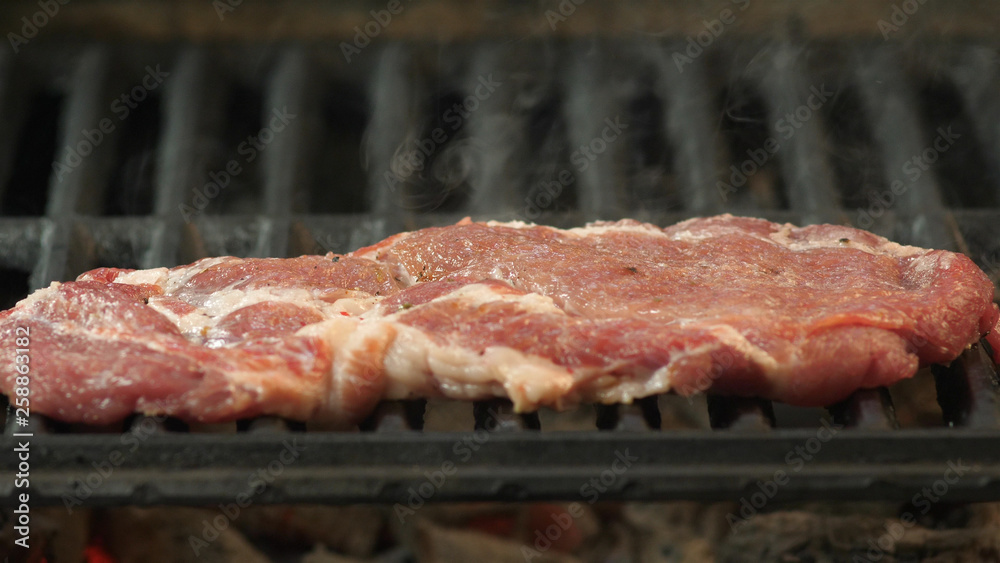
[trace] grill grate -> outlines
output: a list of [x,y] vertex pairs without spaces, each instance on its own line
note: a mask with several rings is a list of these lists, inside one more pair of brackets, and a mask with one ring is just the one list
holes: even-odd
[[[140,45],[126,51],[97,44],[57,47],[38,44],[18,58],[0,57],[0,262],[0,298],[9,303],[32,290],[98,266],[149,267],[187,263],[206,255],[277,256],[356,249],[401,230],[453,222],[465,215],[573,226],[588,220],[629,216],[665,225],[691,216],[729,211],[800,223],[849,222],[901,242],[966,252],[997,281],[1000,270],[999,207],[970,208],[977,202],[1000,203],[1000,138],[990,117],[999,114],[997,48],[978,44],[922,44],[918,51],[860,41],[790,42],[720,41],[704,55],[679,68],[672,57],[685,42],[599,40],[506,44],[482,42],[458,50],[423,44],[372,46],[348,65],[335,45],[290,46],[274,51],[250,45],[174,48]],[[137,416],[121,428],[74,428],[32,416],[32,501],[56,505],[73,495],[91,504],[200,504],[228,501],[245,490],[247,473],[274,461],[290,442],[305,448],[256,502],[400,502],[450,460],[459,468],[434,494],[434,500],[580,498],[581,487],[625,453],[638,459],[601,499],[732,499],[790,467],[787,456],[817,437],[817,430],[782,427],[782,406],[759,400],[709,396],[708,430],[666,430],[658,398],[595,408],[592,431],[553,431],[538,413],[516,414],[505,400],[475,403],[464,434],[422,428],[439,405],[423,401],[386,402],[356,431],[334,431],[269,417],[210,428]],[[943,422],[937,427],[899,429],[891,389],[864,390],[828,410],[834,423],[846,426],[780,490],[781,499],[905,499],[940,478],[950,460],[974,466],[975,477],[958,481],[948,492],[954,501],[1000,500],[1000,421],[996,368],[978,345],[948,367],[933,368]],[[72,148],[86,147],[89,133],[106,117],[116,127],[66,174],[39,172]],[[120,120],[112,100],[130,93],[157,64],[170,74]],[[237,147],[269,124],[276,111],[294,116],[250,160]],[[235,159],[241,169],[219,195],[200,203],[195,191]],[[582,167],[578,147],[591,146],[617,117],[628,126]],[[958,138],[915,175],[913,165],[949,126]],[[128,453],[98,488],[86,480],[116,453]],[[726,185],[743,164],[758,171],[732,190]],[[961,111],[943,116],[934,96],[949,96]],[[768,137],[781,148],[759,157]],[[3,482],[3,503],[10,502],[11,483]],[[972,178],[977,186],[953,194]],[[9,420],[3,444],[15,429]]]

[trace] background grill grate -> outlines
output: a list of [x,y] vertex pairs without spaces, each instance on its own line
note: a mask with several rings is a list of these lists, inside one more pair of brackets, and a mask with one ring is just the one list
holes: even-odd
[[[559,226],[629,216],[665,225],[688,217],[728,211],[799,223],[849,222],[900,242],[964,251],[1000,283],[1000,145],[997,49],[987,44],[924,43],[909,49],[860,41],[765,42],[723,40],[689,64],[678,67],[672,56],[685,42],[599,39],[504,44],[485,41],[453,48],[424,43],[373,45],[347,65],[335,44],[293,45],[274,50],[251,46],[113,48],[105,45],[36,46],[15,60],[0,59],[0,301],[8,305],[31,290],[99,266],[142,268],[181,264],[209,255],[282,256],[356,249],[401,230],[452,223],[462,217],[529,220]],[[122,443],[122,433],[149,432],[148,438],[89,499],[94,504],[186,504],[228,500],[238,493],[247,468],[269,462],[293,437],[306,447],[302,459],[261,496],[260,502],[353,502],[402,500],[411,486],[455,456],[456,443],[485,436],[480,450],[440,491],[435,500],[578,498],[579,485],[627,450],[641,460],[605,499],[732,498],[787,466],[785,456],[817,433],[783,426],[787,407],[759,400],[708,397],[709,431],[663,431],[662,397],[596,408],[591,431],[552,431],[544,414],[514,414],[504,400],[474,404],[464,434],[424,428],[440,405],[424,401],[384,403],[358,432],[334,432],[269,417],[208,429],[138,416],[119,428],[72,428],[36,417],[31,499],[56,504]],[[939,478],[949,460],[976,464],[977,478],[961,480],[948,495],[955,500],[1000,500],[1000,415],[995,367],[979,346],[951,365],[934,369],[942,418],[937,427],[899,429],[890,389],[867,390],[828,410],[845,429],[780,493],[786,498],[902,499]],[[134,92],[152,67],[169,73],[120,119],[114,100]],[[949,128],[958,135],[925,171],[913,163]],[[241,169],[214,198],[204,192],[207,181],[224,173],[233,160]],[[50,164],[89,144],[89,154],[62,174]],[[246,139],[274,123],[283,127],[259,147]],[[102,118],[116,126],[97,143],[89,143]],[[616,120],[627,125],[616,139],[596,141]],[[730,190],[735,168],[759,170]],[[781,147],[765,153],[770,138]]]

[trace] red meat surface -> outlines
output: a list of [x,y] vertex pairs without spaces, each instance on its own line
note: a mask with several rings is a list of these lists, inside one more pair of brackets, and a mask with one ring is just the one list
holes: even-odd
[[[665,229],[629,220],[566,230],[524,224],[470,222],[400,234],[350,254],[277,259],[206,258],[187,266],[139,271],[100,269],[38,291],[0,315],[0,352],[13,359],[17,327],[30,329],[31,408],[62,420],[102,424],[138,411],[212,423],[268,413],[301,420],[358,421],[383,399],[426,397],[465,399],[509,397],[520,410],[569,407],[582,402],[621,402],[669,391],[685,395],[706,392],[762,397],[803,406],[830,405],[859,389],[888,385],[913,375],[920,365],[949,362],[985,334],[996,351],[998,314],[989,278],[965,255],[899,245],[864,231],[835,225],[799,227],[727,215],[686,221]],[[0,363],[0,391],[11,393],[17,373],[13,361]]]

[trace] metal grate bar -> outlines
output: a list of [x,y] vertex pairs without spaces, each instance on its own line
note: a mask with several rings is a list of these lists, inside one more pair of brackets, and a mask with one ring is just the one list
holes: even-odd
[[[99,127],[101,120],[107,118],[107,86],[110,74],[110,54],[105,48],[93,47],[83,53],[74,71],[62,125],[62,139],[56,150],[55,157],[59,163],[68,165],[71,169],[62,173],[54,170],[48,203],[47,216],[64,218],[77,212],[96,214],[100,212],[101,195],[108,182],[108,176],[117,141],[115,135],[104,135],[102,141],[95,144],[87,137],[87,133]],[[69,151],[73,151],[79,156],[79,160],[68,157]]]
[[[33,283],[43,286],[54,280],[63,280],[67,275],[75,273],[67,271],[70,238],[73,230],[72,219],[78,208],[84,212],[97,212],[100,199],[99,195],[107,183],[115,141],[114,135],[105,135],[104,142],[94,145],[83,133],[98,127],[104,115],[106,99],[106,86],[109,70],[109,55],[104,48],[90,48],[83,53],[74,69],[61,124],[61,138],[56,147],[55,159],[71,168],[52,172],[50,180],[46,214],[54,222],[45,234],[38,268],[33,277]],[[75,150],[78,157],[71,160],[68,155],[70,150]],[[81,154],[87,151],[91,147],[89,154]]]
[[1000,53],[995,47],[971,46],[961,49],[950,58],[947,70],[957,86],[971,115],[976,116],[972,121],[976,127],[979,139],[984,148],[986,166],[991,168],[991,177],[994,183],[993,188],[1000,198],[1000,102],[997,98],[997,92],[1000,92],[1000,73],[997,69]]
[[[602,496],[602,500],[731,500],[756,489],[756,481],[772,478],[777,470],[788,470],[786,455],[816,437],[816,429],[751,434],[693,431],[623,433],[617,432],[568,433],[496,432],[467,457],[458,457],[453,446],[469,437],[469,433],[294,433],[278,435],[248,432],[227,436],[224,442],[205,434],[153,433],[87,498],[88,506],[180,504],[211,504],[233,498],[246,488],[247,468],[265,467],[288,447],[297,450],[298,457],[255,501],[264,504],[294,502],[324,503],[405,502],[407,489],[422,482],[446,460],[462,467],[439,488],[434,501],[498,500],[500,496],[529,500],[578,498],[580,486],[623,458],[630,468]],[[871,433],[856,431],[839,433],[782,488],[775,502],[803,500],[909,500],[915,491],[939,481],[948,461],[961,459],[970,473],[949,487],[948,498],[952,502],[979,501],[1000,498],[1000,451],[995,447],[997,433],[947,429],[929,429]],[[31,499],[38,505],[62,505],[64,495],[73,493],[73,479],[81,481],[115,451],[123,451],[119,437],[111,435],[36,435],[32,442]],[[0,481],[0,506],[12,503],[12,480]],[[0,445],[13,447],[6,439]]]
[[[27,284],[27,290],[32,291],[47,284],[49,280],[43,278],[43,267],[46,262],[43,258],[46,250],[43,246],[43,241],[47,239],[52,228],[52,223],[45,219],[6,219],[0,223],[0,248],[3,248],[2,263],[3,267],[21,272],[28,273]],[[13,299],[22,299],[24,295],[13,293],[19,290],[8,286],[6,298],[11,304]]]
[[385,228],[390,232],[397,232],[409,223],[406,198],[405,178],[399,171],[401,164],[399,150],[412,147],[411,141],[416,140],[420,130],[418,115],[424,92],[409,53],[402,45],[390,45],[383,51],[369,85],[372,110],[366,133],[365,151],[369,185],[370,208],[373,214],[385,221]]
[[289,432],[289,425],[284,419],[274,416],[264,416],[258,417],[250,421],[248,425],[247,431],[253,433],[273,433],[280,434]]
[[771,402],[766,400],[709,394],[707,398],[710,422],[713,429],[724,429],[744,431],[764,431],[772,429],[775,425],[775,418]]
[[[285,256],[288,248],[289,224],[288,217],[293,205],[293,197],[306,183],[311,157],[310,153],[319,143],[318,127],[307,117],[320,114],[315,81],[309,78],[315,73],[305,53],[296,47],[284,53],[270,83],[266,98],[262,125],[274,139],[262,132],[261,142],[271,139],[262,154],[264,178],[263,204],[268,218],[254,255],[259,257]],[[296,118],[285,116],[285,110]]]
[[165,419],[161,417],[150,416],[146,415],[138,415],[125,423],[129,431],[138,432],[142,432],[148,434],[164,434],[169,432],[168,426]]
[[[470,167],[471,193],[468,208],[471,213],[502,217],[518,212],[518,207],[523,201],[531,157],[527,152],[528,119],[525,113],[527,90],[533,86],[515,82],[516,73],[510,73],[507,68],[526,52],[514,49],[490,46],[478,52],[472,68],[463,85],[464,100],[470,103],[465,107],[469,117],[466,127],[470,136],[458,146],[453,143],[444,148],[454,150],[451,160],[462,164],[444,163],[448,169]],[[503,84],[490,93],[480,80],[489,76],[497,76]],[[484,96],[476,96],[477,87]]]
[[187,202],[192,189],[203,185],[208,172],[202,154],[211,139],[217,138],[221,125],[222,89],[215,79],[204,51],[192,48],[180,54],[173,74],[165,85],[164,122],[155,187],[154,214],[162,220],[153,232],[149,247],[142,261],[143,267],[149,268],[177,264],[184,220],[180,204]]
[[931,140],[925,138],[920,129],[918,115],[912,89],[901,71],[901,56],[895,49],[885,46],[858,52],[857,74],[856,78],[869,116],[873,123],[873,135],[883,155],[885,180],[890,189],[895,185],[899,193],[895,199],[895,206],[910,220],[896,222],[897,228],[909,227],[888,235],[895,240],[918,246],[955,250],[956,245],[950,230],[941,193],[932,173],[925,173],[914,179],[907,172],[909,162],[922,154]]
[[720,180],[720,171],[726,167],[722,165],[722,149],[718,146],[717,121],[716,112],[711,103],[712,96],[705,74],[707,70],[705,58],[701,58],[679,69],[671,57],[672,52],[683,52],[686,45],[665,46],[660,52],[660,88],[667,101],[665,130],[674,149],[674,165],[684,209],[696,215],[710,215],[722,211],[722,197],[715,184]]
[[406,401],[384,401],[377,406],[371,417],[360,426],[364,430],[374,430],[378,432],[391,432],[421,430],[423,426],[423,419],[426,406],[426,400],[410,400]]
[[773,48],[768,56],[758,57],[751,63],[752,72],[758,75],[759,86],[769,106],[771,138],[777,142],[781,156],[780,163],[785,182],[786,195],[791,209],[802,212],[802,223],[844,223],[844,216],[838,211],[839,205],[833,171],[828,160],[829,152],[826,142],[821,108],[826,95],[822,90],[823,85],[810,83],[803,59],[806,51],[803,46],[781,43]]
[[831,407],[829,410],[835,422],[848,427],[869,430],[889,430],[898,429],[899,425],[896,419],[891,396],[887,388],[881,387],[876,389],[865,389],[857,391],[844,401]]
[[[114,152],[111,140],[63,181],[53,176],[47,218],[20,223],[6,220],[0,234],[26,253],[3,258],[6,265],[33,267],[32,288],[94,263],[160,266],[214,254],[283,255],[287,249],[348,251],[412,226],[453,221],[465,209],[416,214],[406,206],[406,181],[388,182],[398,154],[422,135],[435,85],[461,75],[469,81],[459,93],[474,93],[476,78],[495,69],[507,87],[480,101],[461,134],[490,155],[474,167],[468,210],[493,216],[517,208],[534,170],[561,163],[524,164],[552,156],[531,150],[533,114],[538,100],[552,95],[568,131],[559,141],[573,151],[599,137],[608,117],[626,116],[650,87],[665,111],[650,111],[669,139],[683,214],[715,212],[723,207],[716,189],[724,148],[713,114],[712,56],[701,57],[680,72],[670,58],[669,44],[575,43],[567,51],[546,49],[525,68],[515,67],[519,47],[488,45],[471,62],[397,45],[385,46],[376,65],[347,79],[368,79],[370,116],[363,142],[370,197],[365,211],[321,216],[292,199],[307,182],[323,108],[317,62],[304,47],[285,50],[265,86],[264,113],[279,105],[300,116],[262,153],[263,195],[260,216],[202,214],[186,227],[178,208],[206,177],[203,153],[221,137],[225,87],[205,49],[185,50],[167,82],[153,218],[79,217],[96,211]],[[541,433],[537,413],[515,413],[507,400],[474,403],[475,429],[493,431],[487,444],[435,500],[578,497],[579,484],[607,468],[617,450],[641,456],[641,462],[608,494],[607,499],[733,498],[784,465],[784,454],[816,433],[778,427],[769,401],[708,396],[710,427],[748,432],[649,432],[662,426],[656,397],[597,408],[597,428],[622,432]],[[148,441],[92,500],[96,504],[206,503],[232,495],[249,465],[270,461],[284,439],[303,438],[310,453],[260,498],[261,502],[390,502],[448,457],[461,434],[422,432],[425,401],[387,401],[355,432],[331,432],[269,416],[211,428],[148,417],[132,418],[127,431],[155,429]],[[837,436],[787,490],[788,498],[904,498],[940,477],[943,462],[958,456],[981,464],[980,473],[948,492],[954,500],[1000,498],[997,448],[1000,413],[995,368],[978,346],[945,368],[934,368],[945,423],[962,429],[898,430],[888,390],[863,390],[830,409],[834,419],[852,429]],[[933,170],[912,182],[901,166],[926,148],[913,88],[899,67],[902,54],[889,47],[863,47],[851,65],[880,150],[887,182],[902,181],[907,188],[876,228],[891,237],[926,246],[966,248],[950,229],[948,212]],[[841,223],[822,114],[814,113],[788,140],[779,158],[790,212],[767,207],[761,213]],[[72,478],[80,479],[121,442],[109,429],[73,427],[34,416],[29,427],[38,429],[37,497],[56,505]],[[577,208],[567,221],[674,211],[648,208],[630,191],[629,158],[634,138],[610,144],[576,176]],[[795,44],[774,45],[745,68],[768,109],[769,133],[777,136],[776,119],[808,102],[811,91],[805,63]],[[102,49],[88,49],[73,70],[59,148],[75,142],[103,116],[112,58]],[[977,126],[989,154],[997,155],[995,116],[995,48],[954,74]],[[0,84],[0,108],[7,109]]]
[[473,408],[476,430],[487,430],[491,432],[514,432],[526,430],[540,430],[540,423],[537,413],[516,413],[510,401],[505,399],[494,399],[483,401],[476,401]]
[[[605,53],[606,49],[595,49],[581,43],[569,62],[569,71],[564,88],[568,94],[565,109],[569,150],[577,151],[594,143],[599,147],[601,134],[606,125],[605,121],[625,113],[620,93],[616,92],[613,68],[616,63]],[[627,185],[623,164],[627,149],[625,141],[607,144],[600,155],[594,154],[594,158],[583,154],[587,164],[584,170],[577,169],[576,181],[578,206],[586,220],[603,219],[616,219],[625,215],[629,204],[626,191]]]
[[971,350],[961,356],[948,366],[932,366],[937,387],[938,399],[946,424],[974,428],[1000,428],[1000,383],[998,383],[996,367],[986,353],[983,345],[974,345]]
[[16,74],[13,55],[5,51],[0,56],[0,107],[6,119],[0,120],[0,196],[5,195],[3,191],[6,183],[6,189],[17,189],[8,182],[17,148],[18,134],[22,127],[26,116],[25,106],[27,101],[25,97],[32,85],[26,83],[25,77]]
[[613,430],[634,432],[638,431],[659,430],[662,424],[661,415],[658,406],[657,397],[653,396],[635,400],[632,404],[624,405],[595,405],[596,423],[597,428],[603,430]]

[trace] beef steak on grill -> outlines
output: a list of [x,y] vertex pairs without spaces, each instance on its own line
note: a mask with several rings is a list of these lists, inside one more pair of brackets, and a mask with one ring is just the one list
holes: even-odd
[[[999,322],[991,282],[973,262],[962,254],[903,246],[861,230],[829,224],[803,228],[726,215],[689,220],[664,229],[630,220],[565,230],[519,223],[462,223],[400,234],[350,254],[277,259],[207,258],[186,266],[138,271],[102,268],[37,291],[0,316],[0,349],[13,359],[16,326],[31,329],[32,409],[63,420],[105,424],[137,411],[211,423],[270,413],[295,419],[360,420],[382,399],[441,396],[460,399],[509,397],[521,411],[543,406],[563,408],[582,402],[619,402],[670,391],[686,395],[705,391],[766,398],[804,406],[831,405],[858,389],[888,385],[914,374],[921,364],[949,362]],[[14,361],[0,362],[0,390],[10,393],[15,383]]]

